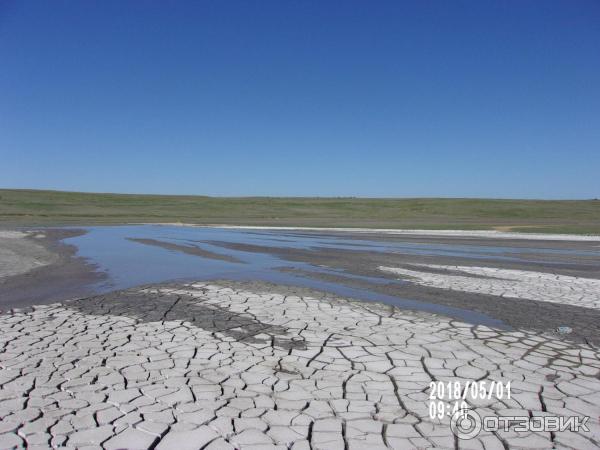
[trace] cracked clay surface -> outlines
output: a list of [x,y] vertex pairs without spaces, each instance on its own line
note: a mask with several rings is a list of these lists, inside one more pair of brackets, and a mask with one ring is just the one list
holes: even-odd
[[[0,316],[0,448],[171,449],[361,449],[466,448],[471,449],[536,448],[597,448],[600,443],[600,361],[598,349],[588,344],[574,343],[564,337],[525,330],[509,331],[470,325],[432,314],[404,311],[380,304],[351,301],[328,296],[286,292],[286,288],[248,283],[201,282],[148,286],[87,299],[10,311]],[[467,381],[512,382],[512,398],[467,399],[480,415],[533,415],[590,416],[589,432],[482,432],[473,440],[456,440],[449,427],[449,418],[429,419],[430,381]]]
[[[533,271],[515,270],[490,267],[456,266],[425,264],[413,264],[422,271],[396,267],[379,267],[383,271],[402,276],[410,277],[411,282],[424,286],[482,294],[493,295],[499,297],[527,299],[583,307],[593,309],[600,309],[600,279],[587,278],[553,274]],[[437,273],[444,270],[448,273]]]

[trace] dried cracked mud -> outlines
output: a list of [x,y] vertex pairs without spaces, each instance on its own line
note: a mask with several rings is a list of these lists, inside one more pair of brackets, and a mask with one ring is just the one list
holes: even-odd
[[[596,346],[538,330],[503,330],[469,324],[431,313],[406,311],[382,304],[353,301],[318,292],[260,283],[215,281],[145,286],[91,298],[13,310],[0,315],[0,448],[162,449],[367,449],[460,448],[471,449],[540,448],[597,448],[600,444],[600,354]],[[472,440],[459,440],[450,430],[450,417],[430,419],[430,382],[511,382],[511,397],[495,395],[484,399],[466,396],[465,401],[482,416],[589,416],[589,432],[549,432],[483,431]],[[498,283],[516,284],[507,273],[483,273],[472,267],[453,267],[434,275],[432,267],[401,274],[423,284],[438,283],[446,289],[469,289],[475,282],[496,296]],[[573,282],[574,296],[583,295],[590,311],[598,307],[595,287],[588,290]],[[531,289],[530,285],[513,289]]]
[[380,266],[382,271],[410,278],[412,282],[420,285],[449,290],[496,296],[501,298],[505,297],[571,305],[579,307],[594,309],[600,309],[600,279],[586,278],[531,271],[516,270],[488,267],[436,265],[428,264],[413,264],[414,269]]

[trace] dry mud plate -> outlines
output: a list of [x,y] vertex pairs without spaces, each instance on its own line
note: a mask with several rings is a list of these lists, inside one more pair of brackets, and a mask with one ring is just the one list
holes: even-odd
[[[216,282],[143,287],[83,300],[10,311],[0,317],[0,447],[114,449],[271,449],[367,449],[458,448],[481,449],[524,448],[596,448],[599,444],[600,356],[593,346],[568,341],[562,336],[524,331],[511,331],[474,326],[431,314],[407,312],[384,305],[350,301],[304,290],[293,291],[267,284]],[[511,382],[511,398],[465,398],[478,414],[502,416],[590,416],[588,432],[482,432],[472,440],[457,440],[450,428],[450,418],[430,419],[429,412],[431,381]]]

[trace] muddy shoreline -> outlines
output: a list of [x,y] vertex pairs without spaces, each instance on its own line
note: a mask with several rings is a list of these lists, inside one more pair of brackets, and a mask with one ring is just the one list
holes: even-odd
[[[563,256],[536,254],[537,260],[522,259],[508,260],[499,259],[497,255],[489,254],[490,259],[454,256],[447,256],[438,254],[426,255],[419,255],[397,251],[384,253],[367,250],[362,250],[358,246],[356,250],[324,248],[300,249],[232,243],[220,241],[204,241],[210,244],[228,249],[252,252],[274,254],[286,260],[306,262],[316,265],[324,265],[342,268],[353,274],[370,276],[374,275],[383,276],[375,267],[381,265],[400,264],[438,264],[474,266],[492,263],[494,267],[512,269],[527,270],[600,279],[600,262],[598,257],[575,256],[570,258]],[[527,253],[520,253],[521,256],[527,256]]]
[[5,278],[0,280],[0,312],[17,307],[22,307],[39,304],[46,304],[71,298],[78,298],[93,295],[95,292],[91,285],[106,280],[106,275],[99,271],[96,266],[82,258],[76,256],[77,248],[61,240],[86,234],[84,229],[43,229],[38,233],[22,238],[33,241],[42,246],[54,257],[51,263],[31,270],[25,273]]
[[[380,252],[364,249],[358,241],[355,249],[315,248],[288,248],[273,246],[245,244],[211,240],[197,240],[204,243],[227,250],[269,254],[281,258],[281,267],[276,270],[309,280],[318,280],[392,297],[478,313],[497,320],[514,329],[528,329],[551,334],[559,327],[567,326],[573,330],[567,339],[590,344],[600,344],[600,310],[569,304],[560,304],[528,299],[504,297],[424,286],[412,283],[409,276],[402,284],[395,275],[379,270],[380,265],[413,269],[421,264],[459,265],[470,266],[491,264],[494,268],[516,269],[578,277],[600,279],[600,261],[585,252],[596,247],[589,243],[580,243],[535,242],[536,252],[532,243],[521,242],[517,248],[523,248],[523,253],[513,254],[512,260],[499,258],[497,254],[490,254],[490,260],[440,254],[417,255],[401,249],[390,252]],[[26,237],[45,247],[56,259],[53,263],[3,280],[0,284],[0,310],[94,296],[100,294],[94,286],[108,277],[87,260],[76,256],[77,247],[63,243],[63,239],[82,235],[87,231],[72,229],[43,229],[43,238]],[[193,246],[183,245],[131,236],[127,240],[152,247],[159,247],[172,252],[179,252],[198,257],[238,263],[244,262],[230,255],[218,253]],[[422,236],[409,239],[405,236],[372,236],[368,239],[387,241],[401,240],[408,243],[448,243],[478,246],[510,247],[515,242],[498,240],[429,238]],[[294,262],[309,264],[316,269],[320,267],[333,269],[336,273],[327,273],[292,267]],[[574,250],[582,253],[545,254],[543,250],[552,250],[557,248]],[[287,232],[273,237],[282,240],[294,238],[297,233]],[[452,270],[426,269],[431,273],[456,275]],[[303,290],[292,283],[282,282],[282,287]],[[318,233],[320,237],[336,239],[340,235]],[[470,275],[475,280],[488,281],[490,277]],[[344,238],[365,238],[365,235],[343,235]],[[117,290],[103,287],[104,295]],[[399,306],[400,310],[412,308]],[[174,281],[165,277],[164,282]],[[371,280],[356,277],[371,277]]]

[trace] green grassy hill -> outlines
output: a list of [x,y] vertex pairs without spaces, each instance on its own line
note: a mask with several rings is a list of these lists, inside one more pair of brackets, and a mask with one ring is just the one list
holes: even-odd
[[196,196],[105,194],[49,191],[0,189],[0,226],[17,226],[138,223],[177,222],[201,224],[222,224],[290,226],[344,227],[451,229],[494,229],[520,231],[600,234],[600,200],[557,201],[553,200],[446,199],[432,198],[406,199],[326,198],[280,198],[258,197],[223,198]]

